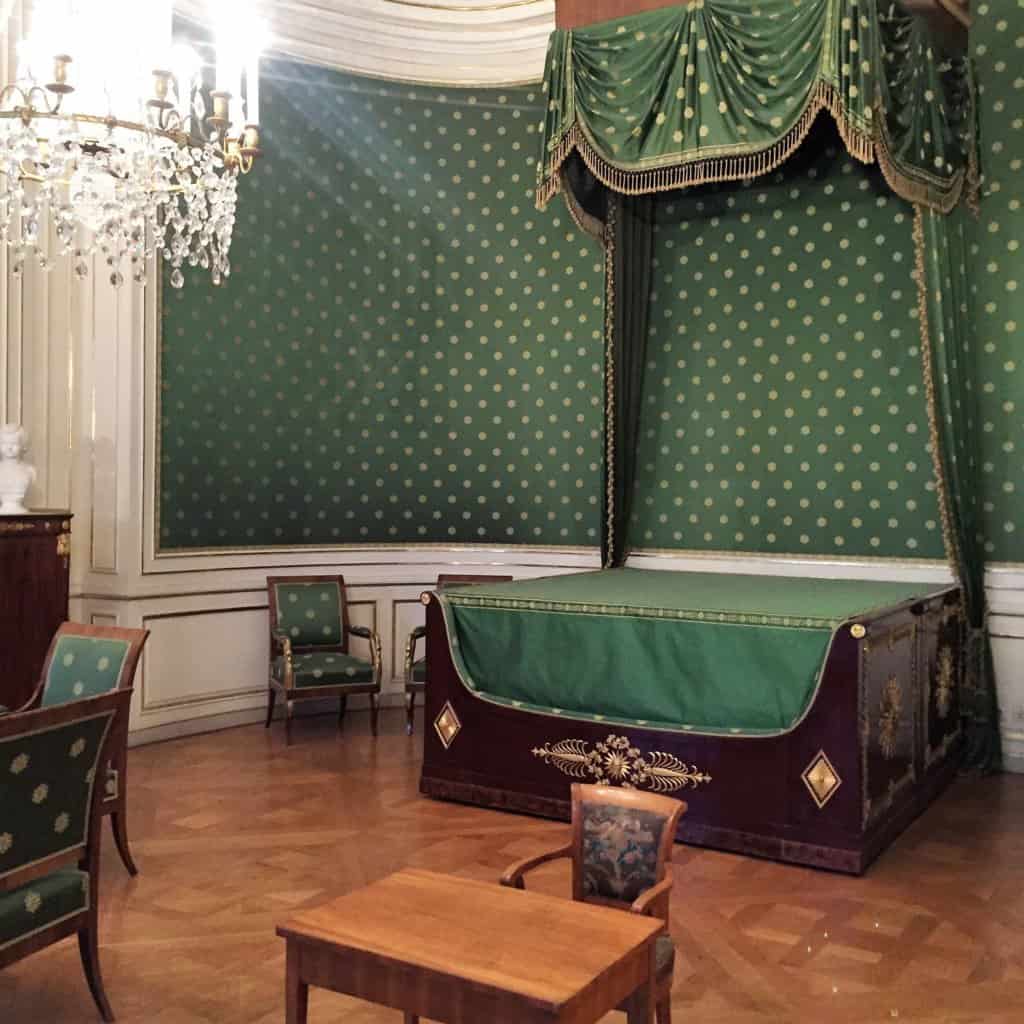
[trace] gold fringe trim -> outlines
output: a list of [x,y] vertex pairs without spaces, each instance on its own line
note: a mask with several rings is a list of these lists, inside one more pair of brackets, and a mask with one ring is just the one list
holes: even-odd
[[585,234],[603,244],[604,240],[604,224],[597,218],[588,213],[578,202],[563,173],[563,181],[561,187],[561,191],[570,216],[577,228]]
[[952,511],[950,503],[950,493],[941,455],[939,420],[935,391],[934,358],[928,310],[928,287],[925,261],[926,245],[922,205],[914,204],[913,236],[915,251],[915,262],[914,277],[917,288],[917,301],[923,376],[933,471],[937,489],[943,540],[946,555],[955,580],[960,581],[960,554],[952,523]]
[[972,142],[968,159],[966,178],[966,204],[969,211],[976,220],[980,218],[980,188],[981,178],[976,148],[976,144]]
[[874,110],[875,122],[878,126],[878,138],[875,144],[876,159],[884,178],[891,189],[897,196],[914,205],[924,205],[945,214],[951,213],[964,194],[965,181],[969,179],[970,168],[959,170],[946,185],[933,175],[922,175],[926,180],[910,176],[900,169],[892,155],[893,150],[881,102],[876,99]]
[[615,404],[615,377],[616,371],[614,346],[615,324],[615,271],[614,264],[616,248],[617,215],[617,205],[614,199],[608,205],[607,218],[604,226],[605,316],[604,324],[605,336],[605,449],[606,481],[606,515],[605,528],[608,541],[606,559],[602,567],[606,568],[614,564],[615,465],[615,429],[616,425]]
[[849,153],[864,164],[874,162],[874,139],[852,125],[840,96],[830,84],[820,81],[812,91],[806,107],[796,123],[782,138],[760,152],[700,159],[658,169],[627,170],[614,166],[598,153],[577,119],[551,148],[542,170],[535,197],[537,207],[542,210],[562,186],[559,170],[573,150],[577,151],[596,178],[613,191],[629,195],[645,194],[705,184],[758,177],[773,171],[788,159],[804,141],[819,113],[826,109],[832,116]]
[[536,208],[543,210],[563,186],[560,170],[572,151],[578,151],[591,173],[609,189],[627,195],[645,194],[720,182],[757,178],[776,170],[802,145],[819,113],[825,110],[830,114],[850,155],[866,165],[877,162],[887,183],[895,194],[913,204],[923,204],[948,214],[963,196],[965,178],[970,186],[974,179],[976,200],[977,158],[973,152],[967,170],[957,172],[948,189],[929,185],[908,176],[900,170],[893,159],[881,108],[877,104],[874,110],[877,136],[867,134],[852,124],[841,96],[829,83],[819,82],[815,87],[802,114],[794,126],[774,144],[756,153],[706,158],[658,169],[628,170],[614,166],[599,153],[586,135],[579,121],[575,120],[550,151],[540,172],[535,197]]

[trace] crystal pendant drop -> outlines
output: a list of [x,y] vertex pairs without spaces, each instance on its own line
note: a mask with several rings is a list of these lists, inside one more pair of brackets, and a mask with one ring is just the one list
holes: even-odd
[[184,276],[180,268],[175,268],[170,275],[170,283],[174,288],[179,289],[183,287],[184,283]]

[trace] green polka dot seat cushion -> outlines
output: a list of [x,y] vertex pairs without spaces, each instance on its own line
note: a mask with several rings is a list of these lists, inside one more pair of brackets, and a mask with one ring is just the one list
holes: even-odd
[[277,628],[288,636],[294,646],[313,646],[340,645],[342,641],[342,600],[339,585],[333,582],[314,582],[310,583],[281,583],[275,585],[277,612]]
[[51,706],[98,695],[118,688],[121,683],[130,644],[124,640],[81,635],[68,632],[59,636],[55,644],[41,700],[41,706]]
[[[310,652],[293,655],[293,680],[296,688],[303,688],[321,686],[355,685],[373,683],[374,671],[372,664],[356,657],[338,652]],[[274,673],[276,678],[283,683],[284,659],[279,657],[274,660]]]
[[89,909],[89,875],[76,869],[63,869],[0,895],[0,954],[8,946],[24,939],[66,918]]

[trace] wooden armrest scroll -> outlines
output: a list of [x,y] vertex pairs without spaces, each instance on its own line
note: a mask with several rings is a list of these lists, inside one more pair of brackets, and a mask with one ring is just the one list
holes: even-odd
[[572,858],[572,844],[567,844],[559,848],[521,860],[508,868],[501,877],[501,885],[521,889],[525,888],[523,877],[526,873],[547,862],[566,857]]
[[655,916],[667,921],[670,894],[673,883],[671,875],[666,877],[639,896],[632,904],[630,908],[631,912],[646,915]]

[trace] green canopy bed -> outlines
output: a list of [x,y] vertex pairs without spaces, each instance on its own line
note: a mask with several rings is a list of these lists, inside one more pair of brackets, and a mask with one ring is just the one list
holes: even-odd
[[[565,816],[571,778],[598,778],[685,795],[691,806],[679,829],[682,839],[859,873],[934,796],[963,762],[986,771],[999,766],[996,700],[986,623],[970,366],[966,222],[978,190],[974,109],[970,61],[910,10],[890,0],[695,0],[552,34],[543,85],[548,97],[536,196],[541,207],[562,192],[575,221],[605,248],[605,435],[601,573],[428,594],[428,711],[422,789],[435,796]],[[914,283],[931,456],[946,552],[957,587],[652,572],[628,569],[630,505],[634,501],[651,271],[652,226],[665,194],[741,184],[774,171],[823,132],[832,132],[856,161],[877,164],[889,190],[912,207]]]

